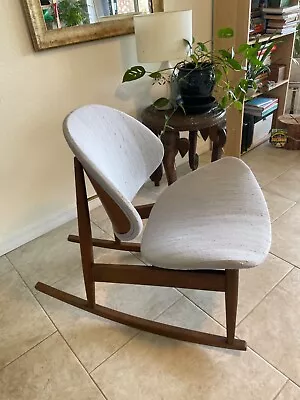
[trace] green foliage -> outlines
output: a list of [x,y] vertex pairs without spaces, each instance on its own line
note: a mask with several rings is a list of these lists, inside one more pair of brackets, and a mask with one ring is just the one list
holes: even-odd
[[169,103],[169,99],[165,98],[164,99],[163,97],[158,99],[152,104],[157,108],[162,108],[166,107]]
[[255,79],[261,74],[270,71],[269,67],[263,63],[271,52],[274,46],[274,43],[271,37],[267,42],[261,43],[257,40],[254,44],[250,45],[251,44],[243,44],[239,47],[238,52],[240,54],[244,57],[247,63],[246,72],[246,80],[248,80],[248,87],[254,87]]
[[[146,71],[144,67],[142,66],[133,66],[125,72],[122,82],[126,82],[135,80],[139,79],[145,75],[146,73]],[[155,78],[156,74],[157,76],[160,74],[159,72],[155,72],[155,73],[150,74],[152,78]]]
[[[219,102],[222,108],[226,108],[232,105],[239,110],[243,110],[243,103],[247,97],[248,88],[257,88],[256,79],[260,74],[269,71],[269,67],[263,64],[265,60],[275,46],[272,37],[266,42],[259,42],[259,39],[253,44],[242,43],[237,50],[232,47],[230,47],[214,51],[209,49],[208,42],[196,42],[194,37],[192,43],[184,39],[187,50],[187,54],[186,58],[178,63],[175,67],[171,68],[173,80],[177,80],[177,69],[184,66],[190,70],[185,77],[179,79],[185,79],[190,73],[196,69],[204,69],[209,65],[213,65],[217,89],[221,90],[223,96]],[[163,70],[148,72],[141,66],[134,66],[126,71],[123,77],[123,82],[139,79],[147,74],[151,79],[164,79]],[[234,31],[230,28],[223,28],[218,31],[218,37],[224,39],[230,39],[234,37]],[[229,77],[229,73],[233,71],[243,73],[241,78],[237,84],[233,86]],[[164,98],[160,98],[153,104],[159,108],[165,107],[170,101]],[[177,102],[174,106],[174,112],[179,108],[184,109],[183,105]],[[168,127],[169,116],[166,120],[165,128]],[[300,36],[298,46],[300,56]]]
[[297,27],[295,39],[294,50],[294,55],[293,53],[294,58],[299,58],[300,56],[300,22]]
[[58,3],[59,16],[62,23],[67,27],[69,27],[84,24],[89,22],[87,7],[85,0],[60,0]]
[[150,77],[154,79],[158,79],[162,78],[162,76],[161,72],[157,71],[156,72],[150,73],[149,76]]
[[219,38],[232,38],[234,36],[234,32],[232,28],[228,27],[227,28],[223,28],[219,29],[218,33],[217,34]]

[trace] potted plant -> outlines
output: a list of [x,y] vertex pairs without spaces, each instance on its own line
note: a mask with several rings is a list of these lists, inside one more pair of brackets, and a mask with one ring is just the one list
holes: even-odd
[[[224,87],[228,88],[228,76],[229,70],[235,70],[240,71],[242,67],[235,57],[233,52],[222,50],[215,52],[208,49],[207,42],[190,43],[184,39],[187,45],[187,57],[179,62],[173,67],[171,76],[173,84],[173,88],[176,87],[176,95],[173,94],[173,99],[161,98],[153,104],[158,107],[162,107],[175,98],[179,99],[185,110],[191,112],[191,108],[196,111],[197,107],[205,106],[208,100],[213,100],[212,96],[212,92],[216,84],[222,83]],[[142,78],[146,74],[155,80],[163,80],[169,78],[169,74],[165,77],[165,70],[160,70],[152,72],[147,72],[143,66],[134,66],[127,70],[123,77],[123,82],[126,82]],[[233,38],[233,31],[230,27],[219,30],[218,34],[220,38]],[[229,94],[227,91],[225,95]]]
[[[171,102],[175,112],[179,107],[185,112],[205,112],[211,107],[215,100],[212,94],[214,87],[223,94],[219,102],[222,109],[232,105],[239,110],[242,110],[244,100],[250,97],[248,88],[256,88],[255,80],[258,74],[267,69],[263,62],[271,52],[274,45],[271,40],[265,43],[260,43],[258,39],[253,45],[247,44],[242,44],[236,51],[233,47],[214,51],[209,49],[206,42],[186,43],[188,48],[187,57],[179,62],[172,69],[172,80],[176,94],[168,98],[159,98],[152,104],[159,109]],[[139,65],[130,68],[125,73],[123,77],[123,82],[133,81],[141,78],[146,75],[155,80],[163,80],[165,70],[152,71],[146,71],[143,66]],[[236,71],[245,72],[244,76],[238,81],[237,85],[232,85],[229,76],[230,71]],[[218,31],[218,38],[232,38],[235,32],[230,28],[223,28]]]
[[259,87],[260,80],[259,78],[270,73],[270,66],[264,63],[272,51],[275,50],[274,42],[271,37],[266,43],[259,43],[259,36],[253,44],[242,44],[239,49],[238,52],[243,55],[243,56],[246,61],[246,73],[245,77],[247,81],[247,96],[252,97],[256,92]]

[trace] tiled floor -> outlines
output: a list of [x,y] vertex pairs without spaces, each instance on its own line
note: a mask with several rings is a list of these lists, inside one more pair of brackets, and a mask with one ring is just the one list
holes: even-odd
[[[96,317],[50,298],[36,291],[33,284],[40,280],[78,295],[84,295],[78,245],[66,242],[67,233],[76,231],[76,221],[71,222],[0,258],[0,400],[199,400],[300,400],[300,154],[296,151],[277,150],[265,144],[243,157],[255,173],[267,199],[273,224],[273,242],[271,253],[262,267],[241,272],[237,336],[248,340],[248,352],[237,352],[184,343],[145,333]],[[223,333],[225,324],[224,296],[219,293],[108,284],[98,284],[97,297],[99,303],[144,317],[191,328],[205,330],[215,333]],[[107,262],[142,263],[135,254],[123,254],[116,251],[97,249],[95,258]],[[99,237],[109,237],[113,233],[102,208],[92,211],[93,233]],[[165,180],[160,188],[155,188],[148,182],[136,200],[140,202],[154,201],[165,186]],[[183,164],[179,172],[184,175],[189,169]],[[205,155],[201,159],[204,164],[209,158]]]

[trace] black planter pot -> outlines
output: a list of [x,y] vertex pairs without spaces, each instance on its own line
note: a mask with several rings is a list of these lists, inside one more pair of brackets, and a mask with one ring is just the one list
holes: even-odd
[[186,112],[207,112],[213,101],[212,92],[215,85],[215,77],[214,66],[209,63],[203,63],[200,68],[195,68],[194,64],[190,63],[178,66],[178,73],[177,78],[179,95],[182,99],[184,108],[185,108]]

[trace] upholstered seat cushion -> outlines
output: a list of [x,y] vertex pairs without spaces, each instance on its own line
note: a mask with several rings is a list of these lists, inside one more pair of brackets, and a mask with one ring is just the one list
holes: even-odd
[[141,251],[144,260],[153,265],[161,268],[194,270],[206,268],[221,269],[236,269],[253,267],[263,262],[269,251],[271,240],[271,231],[269,214],[263,194],[252,172],[244,162],[236,158],[227,157],[194,171],[176,182],[165,190],[153,208],[142,238]]

